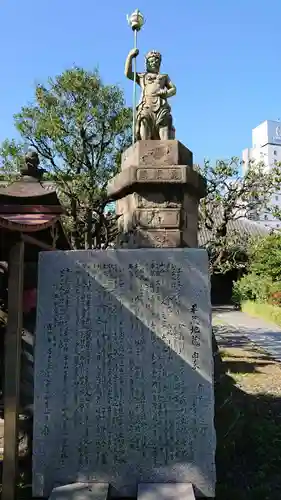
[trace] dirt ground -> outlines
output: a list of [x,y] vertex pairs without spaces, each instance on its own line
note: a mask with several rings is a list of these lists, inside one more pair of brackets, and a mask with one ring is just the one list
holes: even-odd
[[219,353],[215,358],[217,455],[217,500],[281,500],[281,363],[275,361],[263,351],[245,340],[237,347],[230,345],[219,347]]

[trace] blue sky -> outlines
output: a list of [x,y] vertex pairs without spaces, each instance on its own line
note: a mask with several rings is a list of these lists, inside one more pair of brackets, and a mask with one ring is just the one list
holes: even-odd
[[0,141],[7,137],[14,138],[13,114],[32,99],[35,82],[44,82],[48,76],[53,76],[74,65],[78,65],[88,69],[98,66],[105,83],[119,83],[124,89],[128,104],[132,102],[132,84],[123,77],[124,62],[128,51],[133,46],[133,35],[126,23],[126,15],[138,7],[146,16],[146,23],[139,37],[140,55],[138,59],[138,69],[142,71],[145,52],[151,49],[159,50],[163,55],[162,71],[170,75],[177,87],[177,94],[171,101],[178,139],[192,150],[198,162],[205,157],[213,159],[240,155],[243,148],[251,145],[251,129],[266,119],[276,119],[281,117],[281,89],[280,34],[281,0],[213,0],[137,1],[123,0],[118,2],[111,0],[49,0],[45,2],[32,0],[2,0],[1,5],[0,53],[1,61],[0,97]]

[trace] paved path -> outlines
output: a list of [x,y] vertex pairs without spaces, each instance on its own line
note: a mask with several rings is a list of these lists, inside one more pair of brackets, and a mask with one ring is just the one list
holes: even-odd
[[281,361],[281,328],[274,324],[268,323],[261,319],[252,317],[245,313],[229,308],[221,308],[213,310],[213,324],[219,326],[216,336],[221,347],[235,344],[235,346],[246,344],[249,340],[259,346],[276,359],[276,360]]

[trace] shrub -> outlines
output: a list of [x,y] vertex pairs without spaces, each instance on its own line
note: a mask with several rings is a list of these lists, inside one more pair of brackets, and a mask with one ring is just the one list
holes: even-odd
[[252,246],[250,250],[250,272],[254,273],[260,276],[267,276],[271,277],[273,281],[281,281],[281,234],[278,232],[265,237],[259,238],[253,241]]
[[274,294],[279,294],[278,297],[280,296],[281,301],[281,283],[273,282],[271,277],[267,276],[260,276],[254,273],[250,273],[242,277],[238,282],[234,283],[233,288],[233,293],[232,297],[233,301],[236,305],[240,305],[242,302],[250,300],[251,301],[255,301],[266,302],[271,297],[276,295]]
[[240,305],[244,301],[270,302],[272,305],[281,306],[281,233],[275,233],[264,237],[252,240],[249,252],[249,274],[243,276],[233,287],[233,300],[236,305]]

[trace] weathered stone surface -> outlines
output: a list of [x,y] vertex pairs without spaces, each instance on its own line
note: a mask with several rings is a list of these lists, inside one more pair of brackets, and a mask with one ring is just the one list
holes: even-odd
[[123,233],[118,241],[118,247],[123,248],[133,249],[144,248],[180,248],[183,246],[182,231],[173,229],[143,229],[138,227],[131,230],[123,231],[123,227],[121,230]]
[[[163,247],[171,248],[184,247],[196,248],[198,245],[198,201],[194,198],[185,196],[183,205],[173,201],[169,202],[167,199],[163,202],[163,197],[154,193],[147,195],[144,192],[142,196],[134,192],[132,195],[128,195],[117,202],[116,207],[117,214],[122,215],[118,220],[119,234],[117,242],[118,247],[122,248]],[[171,193],[171,200],[176,199]]]
[[183,235],[183,246],[194,247],[198,247],[198,225],[199,201],[196,197],[189,194],[185,192],[183,202],[183,208],[182,212],[183,216],[182,220],[184,220],[182,227]]
[[138,141],[124,152],[122,156],[122,170],[132,165],[149,166],[155,166],[159,167],[173,165],[184,165],[193,166],[193,156],[191,151],[180,142],[176,140],[167,140],[163,141],[159,140],[149,140],[147,141]]
[[160,193],[141,191],[141,195],[136,192],[117,201],[116,208],[117,214],[122,214],[118,221],[120,236],[118,239],[118,246],[122,248],[161,247],[182,247],[181,214],[181,205],[176,202],[177,198],[170,190],[163,195]]
[[153,182],[185,182],[186,176],[186,168],[182,169],[175,167],[171,166],[170,168],[164,167],[166,168],[160,167],[157,168],[153,167],[139,167],[136,172],[136,181]]
[[161,192],[156,192],[154,191],[150,192],[146,190],[141,190],[137,193],[132,193],[135,198],[135,207],[138,208],[181,208],[181,200],[180,193],[178,193],[178,189],[174,189],[170,186]]
[[[199,200],[206,195],[206,180],[193,167],[192,153],[177,140],[152,140],[148,141],[139,141],[123,153],[121,172],[108,182],[107,191],[110,198],[117,200],[116,209],[119,216],[118,224],[120,233],[117,246],[130,248],[157,247],[158,233],[154,239],[152,232],[162,230],[163,234],[159,239],[165,241],[164,247],[197,247],[198,219],[198,208]],[[176,238],[171,238],[171,244],[166,236],[170,230],[178,231]],[[163,209],[174,209],[174,212],[166,212],[165,217]]]
[[[117,199],[129,193],[137,192],[139,188],[138,186],[156,184],[184,184],[192,193],[196,193],[199,197],[203,197],[205,194],[206,185],[205,181],[201,175],[190,167],[184,165],[180,166],[172,165],[170,166],[164,166],[160,168],[148,167],[131,166],[117,174],[107,185],[107,190],[108,196]],[[160,189],[158,185],[158,190]]]
[[54,488],[51,493],[49,500],[106,500],[107,498],[109,487],[108,483],[74,483]]
[[181,213],[180,209],[169,209],[171,208],[163,209],[158,209],[140,209],[136,210],[135,215],[137,224],[142,228],[180,228],[180,217]]
[[175,483],[169,484],[153,483],[147,484],[140,484],[138,487],[138,493],[137,500],[195,500],[194,492],[192,484],[188,483]]
[[178,230],[166,230],[165,231],[161,230],[150,230],[145,233],[145,238],[143,234],[143,242],[146,238],[146,248],[152,247],[157,248],[177,248],[182,247],[182,232]]
[[207,254],[202,249],[141,250],[49,252],[40,253],[38,308],[35,361],[34,437],[33,464],[33,496],[48,496],[56,485],[79,481],[109,482],[113,488],[112,495],[136,496],[138,483],[190,482],[195,485],[197,494],[214,497],[215,479],[214,453],[215,447],[212,344],[211,346],[211,314]]

